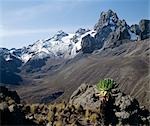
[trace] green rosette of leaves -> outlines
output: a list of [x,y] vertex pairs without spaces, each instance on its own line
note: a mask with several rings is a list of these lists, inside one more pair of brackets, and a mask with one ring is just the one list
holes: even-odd
[[105,80],[100,80],[98,84],[97,83],[96,87],[99,92],[100,97],[101,96],[105,96],[108,95],[108,94],[113,87],[114,83],[115,83],[113,79],[103,79]]

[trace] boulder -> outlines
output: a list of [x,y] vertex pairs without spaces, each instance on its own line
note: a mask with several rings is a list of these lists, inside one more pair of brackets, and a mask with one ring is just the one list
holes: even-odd
[[89,87],[89,85],[84,84],[80,84],[82,85],[74,92],[70,98],[70,102],[69,102],[70,104],[79,105],[83,106],[83,108],[92,109],[94,110],[95,109],[100,107],[101,103],[101,102],[97,96],[96,98],[95,94],[99,92],[97,90],[94,85],[94,88],[93,86]]
[[0,105],[0,110],[3,111],[8,110],[8,104],[5,102],[1,102]]
[[0,86],[0,93],[1,93],[0,97],[4,100],[4,97],[8,99],[9,100],[12,100],[10,101],[8,102],[10,103],[11,102],[15,102],[19,104],[20,102],[20,98],[17,93],[16,91],[9,91],[8,88],[7,88],[4,86]]
[[14,112],[16,108],[16,106],[14,104],[9,106],[9,110],[10,112]]

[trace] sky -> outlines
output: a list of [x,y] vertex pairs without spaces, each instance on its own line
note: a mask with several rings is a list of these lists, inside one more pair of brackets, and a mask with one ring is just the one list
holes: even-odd
[[27,45],[31,44],[40,39],[45,39],[50,37],[54,35],[57,31],[62,30],[68,33],[73,33],[79,28],[92,28],[97,22],[99,18],[102,11],[107,11],[110,9],[117,13],[118,17],[121,19],[125,19],[129,25],[137,23],[142,19],[150,19],[150,4],[149,0],[0,0],[0,47],[11,48],[20,48]]

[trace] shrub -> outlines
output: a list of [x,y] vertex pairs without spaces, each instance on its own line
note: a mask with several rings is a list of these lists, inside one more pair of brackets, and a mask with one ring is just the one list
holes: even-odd
[[105,80],[100,80],[98,84],[96,86],[97,90],[100,91],[100,95],[102,96],[106,96],[108,93],[113,87],[115,82],[113,81],[115,80],[109,79],[103,79]]

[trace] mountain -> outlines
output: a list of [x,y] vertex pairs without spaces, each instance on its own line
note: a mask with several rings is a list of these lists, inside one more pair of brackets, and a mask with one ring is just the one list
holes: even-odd
[[10,49],[9,52],[14,55],[23,62],[25,63],[33,59],[52,58],[72,58],[77,55],[80,50],[84,53],[90,53],[94,51],[95,50],[103,48],[112,48],[119,45],[120,41],[125,39],[130,40],[142,40],[147,38],[150,36],[149,27],[149,20],[141,20],[138,25],[136,24],[131,26],[131,27],[127,24],[125,20],[120,20],[117,15],[116,13],[111,10],[106,11],[108,12],[102,12],[100,16],[100,18],[96,24],[93,29],[89,30],[90,29],[85,29],[79,28],[76,32],[72,34],[66,33],[62,30],[57,32],[53,37],[47,39],[41,40],[36,41],[34,44],[18,49]]
[[[92,54],[88,54],[80,55],[68,61],[58,61],[54,62],[48,61],[47,62],[46,66],[42,67],[42,71],[24,75],[25,78],[29,80],[32,79],[30,83],[15,88],[18,92],[22,99],[26,100],[26,101],[35,103],[38,102],[44,102],[46,103],[56,101],[61,101],[62,99],[67,100],[75,89],[82,83],[96,84],[99,80],[107,77],[112,78],[118,82],[121,90],[122,91],[130,95],[138,100],[140,104],[145,106],[150,109],[149,106],[149,70],[148,72],[149,66],[149,52],[150,54],[149,45],[150,39],[140,41],[136,42],[131,42],[125,43],[118,47],[111,49],[107,49],[101,52],[96,52]],[[48,98],[57,92],[64,92],[59,97],[53,100]]]
[[1,48],[3,49],[0,49],[0,82],[6,84],[18,84],[18,82],[22,82],[22,79],[17,73],[21,72],[19,71],[21,70],[17,67],[20,67],[22,65],[22,61],[15,56],[16,55],[11,54],[9,50],[5,48]]
[[[84,29],[80,28],[74,34],[66,33],[63,31],[59,31],[52,37],[43,40],[39,40],[31,45],[18,49],[9,49],[1,48],[2,52],[1,54],[2,64],[4,69],[1,68],[0,70],[3,75],[0,80],[3,85],[9,84],[10,88],[16,89],[23,100],[27,100],[29,102],[48,102],[59,101],[63,99],[68,99],[72,93],[81,83],[88,82],[94,84],[100,79],[102,79],[105,77],[110,77],[117,81],[120,85],[119,86],[123,92],[132,96],[138,100],[141,105],[145,105],[149,109],[149,88],[148,84],[149,80],[149,64],[150,20],[142,19],[138,24],[128,25],[125,20],[120,20],[115,12],[109,10],[106,12],[102,12],[98,21],[92,29]],[[8,74],[4,74],[2,73],[7,71],[11,71],[11,77],[15,78],[15,75],[21,79],[15,79],[7,82],[9,77]],[[12,67],[8,67],[7,62],[9,65],[10,61],[14,66]],[[55,96],[54,100],[49,99],[53,96]],[[22,84],[19,86],[13,86],[17,84]]]
[[74,34],[70,34],[66,33],[63,31],[62,30],[57,32],[53,37],[43,40],[39,40],[37,41],[33,44],[23,48],[19,49],[11,49],[11,53],[15,55],[19,58],[25,63],[29,61],[30,60],[34,59],[51,58],[70,58],[75,56],[78,50],[79,51],[81,48],[81,39],[87,34],[92,34],[96,33],[93,31],[93,32],[88,30],[82,29],[78,29]]

